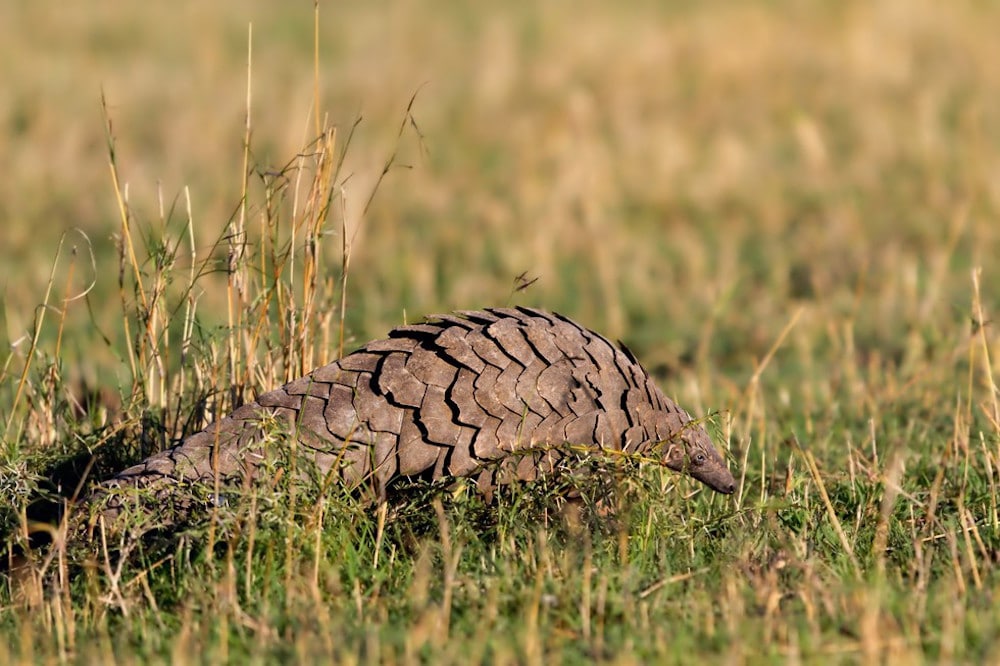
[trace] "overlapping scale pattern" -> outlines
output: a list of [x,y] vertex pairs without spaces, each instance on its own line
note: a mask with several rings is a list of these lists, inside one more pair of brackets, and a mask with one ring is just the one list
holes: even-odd
[[[558,462],[559,446],[565,443],[657,456],[674,469],[687,472],[721,492],[733,492],[733,480],[703,428],[661,392],[630,351],[560,315],[527,308],[506,308],[442,315],[419,324],[400,327],[341,359],[265,394],[174,447],[118,474],[104,486],[145,486],[157,494],[170,493],[175,481],[214,483],[253,476],[262,457],[261,446],[287,446],[293,440],[319,473],[352,485],[369,484],[381,498],[396,478],[419,476],[436,479],[477,475],[477,485],[488,493],[498,482],[533,478]],[[509,458],[511,464],[492,464]]]

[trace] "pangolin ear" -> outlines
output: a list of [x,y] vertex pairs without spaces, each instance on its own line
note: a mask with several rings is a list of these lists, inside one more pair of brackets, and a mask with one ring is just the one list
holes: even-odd
[[663,454],[663,460],[668,467],[676,471],[681,471],[685,465],[686,448],[680,443],[676,441],[666,442],[666,447]]

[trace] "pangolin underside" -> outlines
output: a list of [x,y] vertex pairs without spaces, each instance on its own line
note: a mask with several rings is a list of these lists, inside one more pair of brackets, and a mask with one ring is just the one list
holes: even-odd
[[328,482],[334,478],[352,487],[368,484],[381,498],[394,479],[417,476],[434,479],[475,476],[477,486],[488,494],[498,482],[534,478],[557,464],[564,443],[655,457],[674,470],[687,473],[721,493],[732,493],[736,483],[704,429],[662,392],[628,350],[558,314],[525,308],[485,310],[433,317],[424,323],[400,327],[335,362],[263,395],[173,447],[125,470],[100,485],[95,497],[117,488],[103,510],[105,518],[113,518],[127,500],[129,488],[143,488],[154,501],[170,499],[179,486],[238,482],[255,476],[266,447],[296,445],[299,458],[314,462],[313,470]]

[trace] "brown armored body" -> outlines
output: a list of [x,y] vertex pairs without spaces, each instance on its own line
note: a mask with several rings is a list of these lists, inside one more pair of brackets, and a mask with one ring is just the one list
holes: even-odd
[[526,308],[486,310],[434,317],[425,323],[394,328],[387,336],[247,404],[171,449],[158,453],[101,484],[98,495],[119,487],[103,514],[113,519],[132,487],[145,489],[147,499],[168,499],[179,485],[239,482],[255,476],[269,446],[296,447],[296,455],[327,482],[335,478],[353,488],[367,483],[381,498],[394,479],[417,476],[434,479],[475,476],[478,487],[488,494],[498,482],[533,478],[557,465],[564,444],[637,454],[662,460],[669,468],[688,474],[722,494],[735,490],[734,479],[704,429],[662,393],[629,351],[559,315]]

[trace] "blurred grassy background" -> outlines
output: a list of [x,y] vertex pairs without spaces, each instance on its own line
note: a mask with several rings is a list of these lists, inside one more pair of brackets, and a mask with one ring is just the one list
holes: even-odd
[[[786,616],[762,654],[795,654],[808,626],[817,655],[855,629],[865,645],[933,649],[945,660],[966,636],[972,658],[992,654],[989,603],[1000,540],[996,506],[998,337],[1000,229],[1000,4],[970,1],[540,2],[516,0],[495,6],[402,1],[332,3],[321,5],[319,107],[338,128],[341,148],[358,117],[342,175],[349,174],[321,247],[323,275],[339,278],[342,221],[355,242],[347,300],[348,347],[429,312],[513,303],[555,309],[630,345],[679,402],[696,414],[722,409],[716,432],[746,477],[725,523],[730,551],[717,556],[718,541],[698,538],[677,547],[663,575],[708,563],[729,574],[699,577],[690,589],[706,619],[715,617],[717,586],[726,585],[734,633],[760,634],[752,599],[764,587],[742,570],[784,548],[797,578],[783,590],[807,606],[767,607]],[[248,24],[253,23],[252,149],[248,229],[265,216],[259,173],[280,171],[315,136],[312,2],[219,1],[162,4],[17,2],[0,3],[0,311],[15,380],[62,233],[79,228],[91,241],[97,271],[90,270],[83,235],[67,236],[80,253],[55,265],[53,306],[94,284],[87,298],[67,303],[63,331],[50,315],[35,359],[40,388],[72,386],[77,376],[129,393],[115,235],[121,234],[100,102],[105,95],[135,228],[153,248],[160,239],[182,239],[178,262],[188,264],[184,187],[189,187],[198,262],[214,252],[241,197]],[[29,470],[20,453],[63,440],[59,417],[7,423],[9,458]],[[890,561],[890,589],[856,590],[830,523],[839,513],[866,573]],[[221,270],[198,281],[199,323],[208,331],[225,323],[226,275]],[[793,434],[816,456],[817,469],[808,471],[789,442]],[[396,158],[366,214],[364,208],[388,158]],[[979,266],[982,314],[975,308],[972,269]],[[0,388],[0,412],[12,403],[13,381]],[[203,397],[183,378],[185,407]],[[816,498],[826,483],[833,497],[828,513]],[[139,402],[130,411],[136,423],[149,405]],[[821,598],[814,609],[803,575]],[[518,275],[537,282],[515,292]],[[47,394],[29,405],[57,402]]]
[[[695,357],[710,326],[713,365],[744,368],[762,355],[800,301],[807,306],[802,326],[819,345],[830,322],[852,320],[872,349],[900,350],[909,331],[968,314],[969,265],[984,265],[984,284],[995,284],[1000,141],[1000,46],[992,33],[1000,10],[988,3],[879,2],[631,3],[509,3],[489,9],[442,2],[341,3],[321,8],[321,107],[343,131],[364,117],[348,155],[347,218],[353,228],[395,139],[408,99],[420,88],[413,114],[424,140],[405,132],[398,161],[415,168],[390,172],[363,223],[355,253],[349,308],[359,337],[377,334],[407,315],[505,302],[515,275],[540,278],[518,301],[558,309],[633,344],[654,364]],[[94,243],[99,273],[92,299],[99,320],[115,336],[113,240],[119,224],[108,169],[99,94],[106,93],[123,172],[135,211],[155,221],[159,185],[168,204],[189,185],[198,245],[210,246],[239,202],[248,23],[253,22],[253,158],[260,169],[280,167],[312,136],[312,3],[225,2],[133,7],[113,2],[68,6],[15,2],[0,7],[0,105],[6,172],[0,183],[2,291],[11,339],[24,333],[45,286],[59,234],[78,226]],[[327,252],[336,257],[340,239],[330,237]]]

